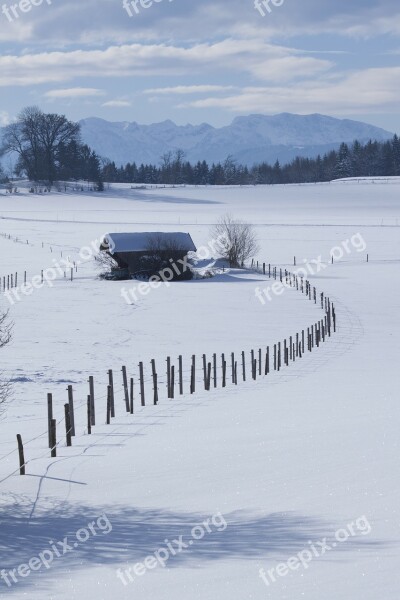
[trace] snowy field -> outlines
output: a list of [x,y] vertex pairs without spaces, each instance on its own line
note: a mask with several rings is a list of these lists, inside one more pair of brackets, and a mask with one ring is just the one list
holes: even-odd
[[[336,302],[338,332],[321,347],[280,372],[221,390],[202,391],[199,363],[197,394],[188,394],[190,355],[250,352],[273,344],[323,318],[321,310],[291,288],[262,305],[255,292],[271,285],[268,278],[250,271],[228,271],[212,279],[163,285],[129,306],[120,293],[136,283],[99,281],[93,260],[80,264],[72,282],[62,276],[11,305],[2,294],[1,308],[9,308],[14,324],[13,344],[1,351],[1,367],[14,381],[14,396],[0,422],[0,570],[13,571],[19,582],[0,580],[0,595],[17,600],[133,599],[253,600],[320,600],[398,600],[400,581],[396,574],[400,556],[399,401],[400,181],[383,179],[315,185],[229,188],[191,188],[132,190],[127,186],[116,186],[102,194],[0,195],[0,232],[12,237],[0,236],[1,276],[27,271],[28,280],[65,259],[78,260],[80,250],[110,231],[189,231],[197,247],[209,244],[211,227],[225,212],[254,224],[260,240],[259,260],[293,270],[294,255],[298,266],[316,260],[325,264],[309,281]],[[70,449],[60,442],[57,458],[51,459],[47,447],[47,392],[53,394],[60,439],[68,385],[73,384],[77,409],[77,434]],[[138,362],[143,360],[149,405],[140,408],[136,384],[134,416],[124,413],[121,367],[126,364],[129,377],[137,378]],[[184,396],[167,401],[165,392],[165,358],[170,355],[175,364],[180,353],[184,358]],[[22,566],[67,537],[72,549],[60,556],[28,573]],[[89,374],[95,377],[97,421],[91,436],[87,435],[85,408]],[[107,369],[115,371],[116,418],[105,426]],[[182,536],[189,546],[163,562],[146,560]],[[150,359],[159,365],[160,405],[151,407]],[[25,478],[13,473],[17,468],[16,433],[22,434],[28,466]],[[81,542],[76,533],[95,521],[97,530]],[[196,541],[192,527],[209,519],[208,530]],[[344,255],[331,266],[329,258],[334,247]],[[267,582],[260,577],[260,568],[268,575]],[[130,567],[132,582],[124,573]]]

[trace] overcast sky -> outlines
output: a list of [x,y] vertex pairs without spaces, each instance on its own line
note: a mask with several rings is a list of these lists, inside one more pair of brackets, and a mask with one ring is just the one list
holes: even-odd
[[46,111],[62,112],[72,119],[96,116],[115,121],[156,122],[171,119],[180,124],[208,122],[216,126],[228,124],[235,116],[253,113],[274,114],[281,112],[318,113],[363,120],[400,133],[400,0],[373,1],[365,0],[270,0],[256,8],[253,0],[149,0],[127,0],[125,9],[122,0],[43,0],[41,6],[30,5],[31,0],[22,0],[23,11],[14,0],[0,0],[4,3],[0,18],[0,123],[7,123],[24,106],[37,105]]

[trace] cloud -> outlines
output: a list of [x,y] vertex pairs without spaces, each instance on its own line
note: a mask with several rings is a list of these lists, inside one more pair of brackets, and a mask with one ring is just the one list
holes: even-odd
[[106,102],[101,105],[104,107],[112,107],[110,108],[119,107],[128,107],[132,106],[131,102],[130,102],[126,100],[122,100],[114,99],[116,100],[111,100]]
[[400,86],[400,67],[367,69],[351,73],[340,78],[336,77],[294,83],[290,86],[275,86],[245,87],[238,93],[224,98],[212,96],[178,105],[178,108],[190,108],[205,109],[218,108],[244,114],[250,112],[270,113],[283,112],[295,112],[305,114],[316,111],[332,114],[354,114],[369,113],[376,110],[384,110],[388,112],[398,112],[398,90]]
[[0,111],[0,126],[5,126],[10,124],[11,123],[11,119],[9,113],[6,111]]
[[[0,53],[0,84],[3,107],[13,113],[15,102],[20,109],[28,94],[37,102],[44,98],[51,101],[71,100],[72,112],[79,113],[86,104],[92,102],[92,106],[117,109],[132,106],[128,98],[145,94],[137,110],[146,120],[169,116],[176,106],[208,112],[206,120],[212,119],[212,111],[240,113],[253,112],[328,112],[335,114],[370,112],[390,112],[396,109],[395,88],[400,83],[395,66],[396,36],[400,36],[400,12],[398,0],[337,0],[333,2],[285,0],[263,18],[254,7],[254,0],[202,0],[198,2],[154,2],[151,7],[129,19],[121,1],[69,0],[34,10],[0,29],[0,43],[5,42]],[[382,68],[369,69],[372,60],[374,66]],[[127,97],[127,84],[132,86]]]
[[101,96],[106,93],[102,90],[94,88],[80,88],[76,87],[78,88],[59,89],[47,91],[44,95],[46,98],[55,99],[61,99],[65,98],[69,99],[74,98],[90,97],[97,96]]
[[228,39],[215,43],[198,44],[188,48],[176,45],[156,44],[135,44],[119,46],[111,46],[103,50],[80,50],[18,55],[6,55],[0,57],[0,86],[28,86],[45,83],[64,82],[80,77],[122,77],[134,75],[148,77],[152,75],[193,75],[193,69],[206,75],[211,71],[244,72],[265,80],[289,81],[292,77],[310,76],[326,71],[332,66],[332,62],[308,56],[302,56],[298,50],[268,44],[261,40],[239,40]]
[[203,93],[231,91],[231,90],[235,89],[235,86],[204,85],[198,85],[186,86],[182,85],[173,87],[157,88],[147,89],[142,92],[145,94],[170,95],[202,94]]
[[134,35],[135,41],[167,41],[171,39],[193,43],[205,39],[214,40],[226,37],[246,37],[250,40],[255,36],[270,40],[304,34],[313,36],[327,33],[354,38],[393,34],[397,35],[400,31],[400,14],[398,0],[336,0],[332,2],[317,0],[298,2],[294,0],[284,0],[282,6],[272,8],[272,12],[263,18],[255,8],[253,0],[203,0],[199,2],[154,2],[151,7],[130,18],[122,6],[122,0],[116,2],[92,0],[69,0],[33,10],[9,24],[3,17],[5,27],[0,28],[0,40],[35,44],[61,48],[69,44],[80,44],[84,46],[129,43]]

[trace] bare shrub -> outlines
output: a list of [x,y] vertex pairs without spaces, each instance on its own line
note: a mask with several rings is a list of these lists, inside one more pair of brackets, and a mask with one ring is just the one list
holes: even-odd
[[245,261],[255,256],[259,250],[258,240],[253,226],[240,220],[234,219],[231,215],[227,214],[222,217],[214,227],[211,234],[211,239],[221,239],[225,240],[219,250],[220,257],[227,261],[231,267],[239,267],[244,265]]
[[99,251],[95,256],[95,260],[97,268],[102,272],[106,273],[110,273],[111,271],[119,268],[118,262],[114,259],[112,255],[105,251]]

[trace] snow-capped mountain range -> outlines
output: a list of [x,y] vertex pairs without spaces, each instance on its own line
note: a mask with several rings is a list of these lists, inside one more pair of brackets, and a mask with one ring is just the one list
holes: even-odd
[[81,121],[82,139],[102,156],[114,161],[118,165],[129,162],[159,164],[160,158],[164,153],[178,149],[184,150],[186,159],[191,161],[206,160],[211,163],[224,160],[230,154],[241,163],[250,165],[264,161],[272,163],[279,159],[282,164],[299,155],[313,157],[338,147],[341,142],[352,142],[356,139],[363,143],[371,139],[380,141],[391,138],[393,134],[380,128],[362,122],[337,118],[316,114],[306,116],[284,113],[275,116],[255,115],[236,117],[229,126],[216,128],[208,124],[180,126],[169,120],[149,125],[141,125],[135,122],[111,122],[97,118],[88,118]]

